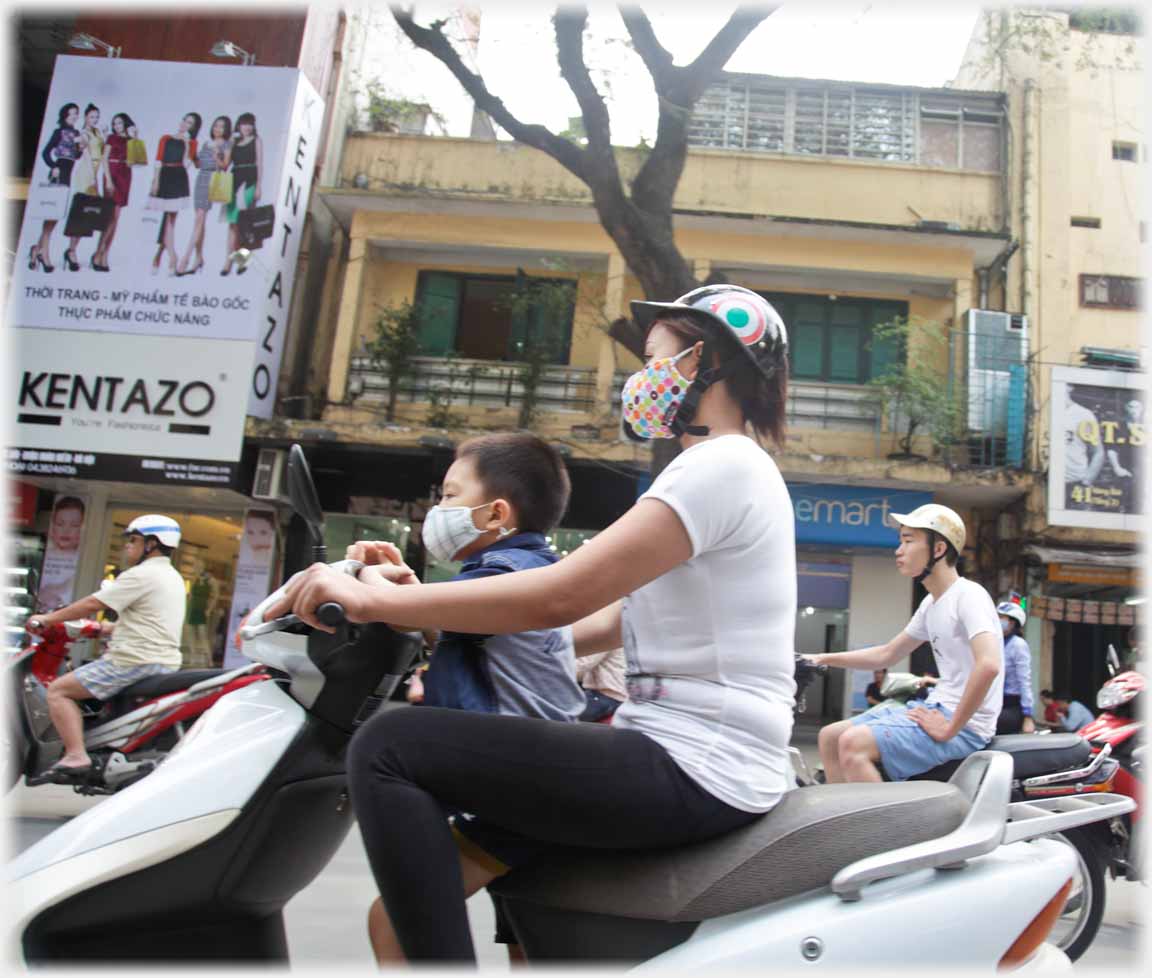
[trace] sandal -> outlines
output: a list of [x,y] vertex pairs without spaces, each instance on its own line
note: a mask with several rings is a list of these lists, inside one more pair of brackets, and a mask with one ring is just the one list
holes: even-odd
[[78,766],[67,766],[59,764],[55,764],[39,775],[28,778],[26,783],[30,786],[36,786],[49,783],[66,785],[85,783],[92,771],[92,765]]

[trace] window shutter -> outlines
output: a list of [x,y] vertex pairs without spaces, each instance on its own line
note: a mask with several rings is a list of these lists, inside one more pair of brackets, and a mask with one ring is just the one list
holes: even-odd
[[438,272],[426,272],[421,274],[418,289],[418,302],[420,306],[420,336],[422,353],[431,356],[443,356],[454,350],[459,313],[461,282],[457,276]]

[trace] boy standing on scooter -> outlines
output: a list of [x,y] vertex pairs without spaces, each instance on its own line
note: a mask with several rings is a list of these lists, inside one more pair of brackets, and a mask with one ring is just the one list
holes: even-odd
[[134,518],[125,529],[122,559],[125,569],[115,580],[105,581],[97,592],[51,613],[33,616],[25,625],[31,634],[39,634],[47,626],[94,615],[110,609],[118,614],[117,623],[103,625],[103,634],[112,636],[106,654],[59,677],[50,684],[47,691],[48,713],[63,742],[63,755],[55,765],[27,783],[81,784],[91,772],[91,761],[85,747],[82,713],[77,701],[92,699],[106,700],[142,679],[179,670],[181,663],[180,637],[186,610],[186,593],[183,579],[171,563],[171,555],[180,541],[181,531],[176,521],[167,516],[153,514]]
[[994,602],[981,586],[959,575],[956,566],[966,538],[964,523],[952,509],[930,503],[907,514],[891,514],[900,525],[900,545],[895,554],[898,572],[923,584],[929,593],[905,629],[884,645],[854,651],[808,656],[814,663],[845,668],[876,669],[889,666],[912,653],[922,642],[930,640],[940,675],[927,701],[912,700],[906,705],[873,708],[860,715],[822,728],[817,739],[827,782],[881,781],[880,763],[891,780],[904,780],[951,760],[958,760],[986,746],[995,734],[997,718],[1002,705],[1003,665],[1001,630]]

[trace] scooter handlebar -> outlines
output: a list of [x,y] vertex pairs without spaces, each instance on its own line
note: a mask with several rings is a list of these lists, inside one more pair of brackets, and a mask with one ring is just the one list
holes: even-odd
[[340,604],[336,602],[326,602],[316,609],[316,618],[322,623],[331,627],[335,627],[343,624],[346,620],[345,608]]

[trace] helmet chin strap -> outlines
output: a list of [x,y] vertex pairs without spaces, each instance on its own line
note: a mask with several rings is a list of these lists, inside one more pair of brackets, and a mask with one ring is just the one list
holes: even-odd
[[734,373],[739,361],[733,356],[716,367],[703,368],[703,364],[711,362],[712,341],[706,338],[703,342],[700,366],[678,410],[669,427],[676,436],[687,435],[705,437],[711,432],[709,426],[692,425],[702,397],[712,385]]
[[934,531],[928,529],[929,538],[930,556],[923,571],[914,578],[915,582],[922,585],[925,580],[932,572],[936,564],[942,558],[935,555],[935,545],[940,536]]

